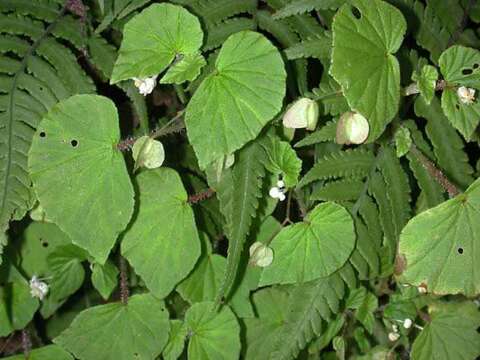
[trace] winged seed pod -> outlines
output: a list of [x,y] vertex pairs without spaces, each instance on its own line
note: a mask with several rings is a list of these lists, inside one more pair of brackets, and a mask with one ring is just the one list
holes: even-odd
[[138,169],[140,167],[145,167],[149,169],[159,168],[163,164],[165,157],[164,149],[161,142],[153,139],[148,136],[143,136],[135,141],[132,149],[133,157],[135,161],[135,169]]
[[360,114],[355,112],[345,112],[340,118],[337,125],[336,138],[336,142],[339,144],[361,144],[367,140],[369,133],[369,125],[367,119]]
[[289,128],[305,128],[308,130],[314,130],[318,121],[319,112],[319,108],[317,102],[308,98],[302,98],[293,103],[293,104],[286,112],[283,117],[283,123],[284,127]]
[[254,266],[263,267],[267,267],[272,263],[273,259],[273,250],[269,247],[260,242],[256,242],[251,245],[249,249],[250,259],[249,263]]

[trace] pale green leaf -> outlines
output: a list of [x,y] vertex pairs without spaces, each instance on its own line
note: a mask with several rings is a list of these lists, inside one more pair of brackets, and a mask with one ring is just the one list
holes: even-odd
[[48,298],[55,302],[63,300],[80,288],[84,280],[85,272],[81,263],[87,256],[85,252],[81,249],[72,244],[59,246],[47,257],[48,268],[51,272],[51,278],[48,282],[50,286]]
[[286,76],[283,61],[277,49],[261,34],[249,31],[242,31],[231,36],[225,41],[215,62],[215,70],[205,78],[195,93],[188,105],[185,119],[188,136],[198,158],[200,167],[204,168],[212,162],[232,153],[257,136],[265,125],[281,110],[283,98],[285,94],[285,82]]
[[480,324],[480,313],[476,305],[472,303],[467,302],[463,303],[437,304],[430,308],[431,321],[426,324],[424,328],[413,343],[411,355],[413,360],[472,360],[477,359],[480,354],[480,335],[477,330]]
[[293,187],[298,183],[298,179],[302,166],[302,161],[298,158],[296,153],[288,142],[280,141],[277,137],[270,137],[270,141],[264,146],[267,156],[266,169],[275,175],[280,175],[284,181],[287,188]]
[[397,157],[399,158],[407,154],[411,148],[412,142],[409,129],[405,127],[401,127],[395,132],[394,139],[395,139],[396,153]]
[[214,311],[214,302],[202,302],[195,304],[187,310],[185,317],[185,325],[188,329],[190,336],[188,347],[188,357],[197,360],[238,360],[240,353],[240,327],[232,311],[226,305],[218,312]]
[[436,81],[438,80],[438,72],[436,68],[430,65],[424,65],[421,70],[419,74],[413,73],[412,80],[416,81],[419,90],[421,95],[425,100],[425,101],[429,105],[435,94],[436,85]]
[[23,329],[32,319],[39,305],[38,299],[31,297],[28,281],[24,279],[18,270],[8,261],[4,261],[0,268],[0,283],[3,283],[0,287],[0,337],[8,336],[12,331]]
[[111,261],[107,260],[103,266],[95,262],[92,266],[92,283],[95,288],[106,301],[109,298],[116,286],[118,281],[117,277],[119,272],[117,268]]
[[133,78],[147,78],[163,72],[174,59],[176,55],[184,55],[196,53],[202,45],[203,33],[198,19],[182,7],[165,3],[152,5],[134,17],[124,26],[123,39],[119,52],[119,56],[115,64],[110,82],[114,83]]
[[443,52],[439,59],[440,70],[445,80],[449,83],[480,89],[480,51],[475,49],[456,45],[449,48]]
[[198,53],[193,53],[191,54],[187,54],[171,67],[169,69],[160,81],[160,83],[169,83],[180,84],[186,81],[190,82],[196,79],[200,73],[202,68],[206,65],[206,61],[202,55]]
[[92,307],[80,313],[66,330],[54,339],[54,343],[66,349],[82,360],[100,359],[105,360],[129,360],[133,359],[148,360],[156,358],[162,351],[168,340],[169,328],[168,314],[163,302],[148,294],[130,296],[128,304],[114,303]]
[[442,94],[441,105],[444,112],[451,124],[463,135],[466,140],[470,140],[480,121],[480,102],[476,101],[471,104],[464,104],[459,99],[456,89],[445,89]]
[[380,136],[386,126],[393,118],[398,110],[400,95],[400,73],[398,61],[393,54],[398,50],[402,42],[406,29],[406,22],[400,11],[386,2],[379,0],[354,0],[350,3],[343,5],[337,13],[333,22],[333,40],[332,63],[330,74],[339,82],[351,108],[360,113],[369,121],[370,127],[369,142],[373,141]]
[[29,155],[29,168],[36,193],[49,218],[61,228],[72,240],[76,244],[85,249],[100,263],[104,263],[120,232],[125,228],[131,217],[134,203],[132,186],[122,154],[116,147],[120,137],[117,111],[112,101],[104,97],[93,95],[77,95],[57,104],[43,119],[34,136]]
[[468,296],[480,294],[480,274],[477,260],[480,255],[479,249],[477,245],[480,232],[480,225],[477,220],[480,212],[480,180],[476,180],[464,193],[431,209],[425,211],[410,220],[403,230],[400,237],[399,254],[405,259],[405,268],[399,280],[413,285],[426,287],[428,292],[436,294],[464,294]]
[[[200,254],[200,243],[192,209],[187,202],[188,196],[178,175],[174,170],[167,168],[159,168],[159,169],[146,171],[139,174],[136,179],[140,191],[138,212],[135,219],[125,234],[121,244],[121,252],[145,282],[147,287],[159,298],[163,298],[171,292],[177,283],[187,276],[194,266]],[[168,269],[168,271],[161,271],[161,269]]]
[[183,351],[185,346],[185,342],[187,338],[187,328],[181,320],[170,320],[170,329],[169,340],[162,353],[164,360],[175,360],[179,358]]
[[[29,353],[28,360],[73,360],[73,357],[59,346],[55,345],[48,345],[43,347],[37,348],[33,350]],[[4,360],[25,360],[26,358],[24,354],[20,354],[22,355],[18,355],[2,358]]]
[[305,217],[304,222],[291,225],[285,228],[275,237],[270,245],[274,252],[274,259],[271,265],[263,270],[260,282],[261,286],[278,283],[282,284],[304,282],[327,276],[341,267],[348,259],[355,245],[355,235],[353,221],[348,212],[342,206],[329,202],[318,205]]

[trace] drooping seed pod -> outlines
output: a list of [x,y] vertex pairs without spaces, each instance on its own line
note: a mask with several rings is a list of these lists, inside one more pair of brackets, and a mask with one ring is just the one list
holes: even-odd
[[366,118],[360,114],[355,112],[345,112],[340,118],[337,125],[336,138],[336,142],[339,144],[361,144],[365,142],[368,137],[369,133],[369,124]]
[[305,128],[308,130],[314,130],[317,124],[318,120],[319,112],[319,108],[317,102],[311,99],[307,98],[301,98],[293,103],[283,116],[283,125],[287,128]]
[[251,245],[249,249],[250,259],[249,263],[254,266],[263,267],[267,267],[272,263],[273,259],[273,250],[269,247],[260,242],[256,242]]
[[163,164],[165,157],[164,149],[161,142],[153,139],[148,136],[141,136],[134,144],[132,150],[132,154],[135,161],[135,169],[141,167],[145,167],[149,169],[159,168]]

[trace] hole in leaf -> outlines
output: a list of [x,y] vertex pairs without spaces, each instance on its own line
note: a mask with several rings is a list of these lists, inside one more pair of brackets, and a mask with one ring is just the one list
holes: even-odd
[[458,103],[456,104],[455,105],[456,110],[460,110],[460,106]]
[[43,138],[46,136],[46,133],[42,131],[43,132],[40,132],[39,136]]
[[135,353],[133,354],[135,358],[138,358],[139,356],[139,354],[137,353]]
[[47,248],[49,246],[48,242],[42,242],[42,246],[45,248]]
[[462,247],[459,247],[457,250],[459,254],[463,254],[464,250]]
[[477,63],[476,62],[473,66],[474,69],[477,69],[480,65]]
[[353,15],[356,19],[361,19],[362,16],[360,11],[357,7],[353,6],[352,5],[351,11]]
[[468,75],[472,74],[473,70],[471,69],[465,68],[467,69],[463,69],[462,72],[463,75]]
[[78,146],[78,141],[74,139],[75,140],[71,140],[71,144],[73,148],[74,147]]

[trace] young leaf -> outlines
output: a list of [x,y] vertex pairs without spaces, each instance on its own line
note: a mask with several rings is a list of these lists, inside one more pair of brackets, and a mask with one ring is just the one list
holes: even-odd
[[58,104],[43,119],[35,133],[29,155],[29,168],[36,193],[49,218],[53,221],[79,246],[85,249],[100,263],[104,263],[119,234],[127,225],[133,212],[133,189],[122,154],[116,147],[120,139],[117,111],[112,101],[102,96],[90,95],[76,95]]
[[215,63],[215,69],[202,83],[188,104],[185,120],[189,139],[198,158],[200,167],[204,168],[215,160],[232,153],[257,136],[265,125],[281,110],[283,98],[285,93],[285,83],[286,75],[282,59],[277,49],[261,34],[249,31],[243,31],[229,37],[222,47]]
[[405,127],[400,127],[395,133],[394,139],[395,139],[396,150],[396,154],[398,158],[399,158],[407,154],[411,148],[412,142],[409,129]]
[[298,183],[298,178],[300,174],[302,163],[289,143],[281,141],[277,138],[271,137],[269,143],[264,147],[268,158],[266,165],[267,170],[276,175],[281,175],[286,187],[288,188],[293,187]]
[[93,269],[92,272],[92,284],[98,291],[103,298],[107,301],[111,294],[117,285],[118,281],[118,270],[114,264],[110,261],[107,261],[103,266],[96,263],[92,265]]
[[[28,358],[30,360],[73,360],[73,357],[59,346],[55,345],[48,345],[33,350],[29,353]],[[2,358],[4,360],[25,360],[26,356],[23,354]]]
[[167,341],[170,328],[167,311],[163,302],[148,294],[134,295],[128,300],[128,304],[114,303],[92,307],[80,313],[66,330],[53,340],[55,344],[59,345],[73,354],[81,360],[97,359],[114,360],[128,360],[135,359],[148,360],[156,358],[161,352]]
[[0,288],[0,337],[8,336],[12,331],[22,329],[32,320],[35,313],[39,306],[38,300],[31,296],[28,282],[23,277],[17,269],[7,261],[4,261],[0,268],[0,283],[4,284]]
[[477,330],[480,323],[480,314],[476,305],[469,302],[463,303],[439,304],[431,307],[431,320],[424,328],[415,340],[412,347],[412,360],[418,360],[429,359],[442,360],[459,359],[472,360],[476,358],[480,355],[480,335]]
[[185,325],[188,329],[189,334],[191,334],[188,346],[188,357],[192,359],[207,360],[237,360],[240,354],[240,328],[232,311],[226,306],[219,312],[214,312],[214,302],[202,302],[195,304],[187,310],[185,317]]
[[351,108],[360,113],[369,120],[370,126],[369,142],[373,141],[381,135],[386,126],[393,118],[398,110],[400,95],[400,73],[398,61],[393,54],[398,50],[402,42],[406,29],[406,22],[400,11],[388,3],[378,0],[356,0],[342,6],[337,13],[333,22],[333,40],[332,63],[330,74],[339,82]]
[[417,75],[416,73],[412,76],[412,80],[416,81],[419,90],[421,95],[425,100],[426,103],[429,104],[433,98],[435,93],[436,86],[436,82],[438,78],[438,72],[436,68],[430,65],[424,65],[421,70],[420,74]]
[[480,225],[476,219],[480,210],[480,180],[476,180],[465,192],[452,199],[422,213],[410,220],[403,230],[400,237],[399,253],[405,260],[405,268],[400,278],[401,281],[417,286],[421,285],[434,294],[464,294],[468,296],[478,295],[480,291],[480,274],[474,269],[478,268],[476,259],[480,256],[480,251],[476,244],[480,230]]
[[170,330],[169,339],[162,353],[164,360],[177,360],[183,352],[185,344],[186,339],[188,334],[187,330],[188,330],[181,320],[170,320]]
[[177,63],[170,68],[163,77],[160,81],[160,83],[169,83],[180,84],[187,81],[192,81],[196,79],[200,73],[202,68],[206,65],[206,61],[202,55],[198,53],[186,54],[178,63]]
[[152,5],[130,20],[125,26],[123,34],[123,39],[118,58],[115,64],[110,81],[112,84],[135,77],[141,79],[157,75],[164,71],[177,55],[186,55],[196,53],[202,45],[203,33],[198,19],[182,7],[165,3]]
[[346,262],[354,247],[355,241],[355,235],[353,221],[348,212],[338,204],[328,202],[318,205],[308,214],[303,222],[286,227],[273,239],[271,246],[274,252],[274,259],[271,265],[263,270],[261,277],[260,284],[262,286],[278,283],[282,284],[304,282],[327,276],[337,270]]
[[173,170],[166,167],[140,173],[136,178],[140,193],[138,214],[123,238],[121,245],[122,254],[127,259],[155,296],[162,298],[169,294],[176,284],[186,277],[192,269],[200,255],[200,243],[192,209],[187,202],[188,196],[178,174]]

